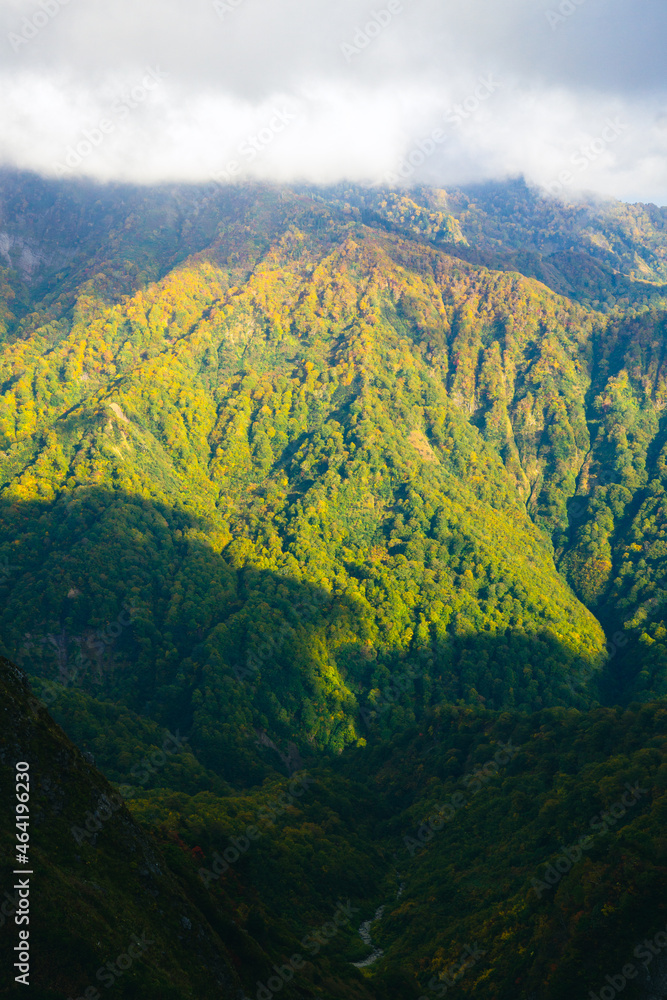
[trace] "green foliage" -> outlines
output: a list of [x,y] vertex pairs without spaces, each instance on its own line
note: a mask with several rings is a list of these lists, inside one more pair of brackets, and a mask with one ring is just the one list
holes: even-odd
[[[255,990],[311,931],[330,921],[342,894],[359,913],[305,968],[285,997],[415,997],[475,940],[487,953],[456,985],[463,996],[559,998],[598,987],[641,936],[664,928],[665,708],[667,673],[665,489],[667,472],[663,211],[649,206],[566,206],[512,184],[467,191],[276,190],[265,187],[147,192],[13,180],[0,194],[11,254],[0,276],[0,629],[5,652],[22,664],[56,719],[126,796],[143,834],[126,811],[77,853],[67,827],[107,786],[44,715],[28,721],[27,694],[8,678],[9,732],[19,733],[46,776],[37,805],[52,822],[53,849],[37,837],[51,931],[39,930],[42,954],[69,956],[56,996],[83,989],[99,961],[96,940],[118,952],[145,899],[165,956],[124,983],[125,996],[209,996]],[[619,827],[606,832],[551,892],[531,896],[531,881],[637,780],[650,789]],[[290,792],[294,769],[313,782],[208,889],[198,871]],[[464,803],[419,852],[404,848],[430,815],[464,789]],[[354,929],[383,903],[387,911],[372,931],[385,956],[361,972],[350,965],[366,954]],[[521,752],[472,791],[470,782],[509,739]],[[198,924],[202,951],[184,956],[184,906]],[[24,248],[43,247],[37,277],[20,271]],[[183,740],[173,754],[162,750],[169,732]],[[595,706],[634,699],[627,711]],[[62,773],[68,776],[62,800],[53,797]],[[76,917],[58,924],[58,905]]]
[[[68,328],[40,329],[5,350],[0,363],[17,374],[3,395],[4,432],[10,445],[0,518],[6,553],[22,572],[9,583],[0,625],[7,650],[33,673],[53,679],[62,660],[72,664],[100,630],[112,627],[124,602],[134,604],[133,623],[113,643],[113,662],[94,657],[75,682],[88,692],[120,700],[166,726],[188,728],[206,766],[233,780],[248,780],[254,766],[246,748],[256,729],[334,753],[360,737],[358,713],[428,649],[432,660],[406,704],[382,717],[385,730],[443,700],[497,707],[579,703],[584,685],[604,662],[602,630],[556,573],[546,529],[566,525],[566,504],[588,444],[576,345],[591,339],[598,321],[530,281],[470,267],[427,247],[364,229],[352,237],[340,222],[336,239],[323,240],[310,210],[299,197],[278,205],[266,199],[280,233],[246,278],[233,286],[220,258],[250,234],[222,232],[208,250],[119,302],[111,303],[91,286],[80,296]],[[540,528],[531,523],[522,502],[532,492],[530,508]]]

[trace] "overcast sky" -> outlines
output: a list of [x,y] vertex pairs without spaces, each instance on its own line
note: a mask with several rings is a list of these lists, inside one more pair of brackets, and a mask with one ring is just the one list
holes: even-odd
[[444,186],[519,175],[567,199],[585,190],[626,200],[667,204],[667,0],[376,0],[39,0],[0,0],[0,162],[56,176],[86,176],[147,182],[252,176],[280,181],[430,182]]

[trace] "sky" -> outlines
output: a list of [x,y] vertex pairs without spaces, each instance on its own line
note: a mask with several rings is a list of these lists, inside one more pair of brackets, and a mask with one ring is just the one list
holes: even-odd
[[333,183],[340,180],[393,186],[426,183],[448,187],[519,176],[566,201],[590,194],[667,205],[667,0],[325,0],[0,0],[0,163],[52,176],[140,182],[234,180],[251,177],[279,182]]

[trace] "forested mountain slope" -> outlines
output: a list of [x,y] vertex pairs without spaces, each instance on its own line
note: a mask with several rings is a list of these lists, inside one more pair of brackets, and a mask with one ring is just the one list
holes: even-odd
[[417,186],[401,192],[340,186],[327,191],[327,198],[360,209],[365,220],[399,229],[433,241],[464,260],[505,271],[513,270],[538,279],[557,292],[571,297],[585,305],[605,312],[635,308],[643,303],[665,304],[667,210],[650,204],[634,204],[596,200],[568,199],[565,190],[556,199],[518,180],[491,182],[466,189],[445,191]]
[[[327,952],[291,986],[296,995],[405,997],[442,990],[447,961],[477,940],[492,962],[470,968],[458,989],[489,997],[568,997],[582,982],[594,990],[638,928],[664,919],[664,697],[667,693],[665,483],[667,466],[663,211],[650,206],[560,205],[518,184],[458,191],[275,188],[267,186],[139,189],[50,182],[7,174],[0,185],[0,635],[5,655],[22,665],[51,714],[118,788],[162,850],[185,893],[218,852],[305,774],[313,790],[261,829],[259,842],[194,900],[213,928],[241,926],[255,976],[236,968],[246,992],[336,911],[342,893],[360,924],[385,905],[377,932],[385,957],[359,972],[351,964],[368,954],[350,918]],[[639,781],[637,806],[553,893],[530,899],[532,875]],[[509,740],[524,748],[494,775],[422,853],[404,842]],[[172,755],[162,751],[166,731],[182,742]]]
[[[582,410],[585,382],[574,344],[591,339],[596,319],[524,279],[476,270],[424,246],[339,221],[298,198],[278,199],[270,192],[258,194],[261,234],[277,234],[260,253],[237,223],[222,228],[214,244],[127,300],[108,304],[102,274],[92,277],[71,315],[11,339],[2,356],[5,489],[0,513],[9,542],[3,553],[21,572],[9,580],[1,631],[8,649],[46,677],[74,659],[92,628],[117,618],[123,602],[133,604],[132,625],[120,637],[113,669],[92,668],[80,682],[150,710],[160,721],[182,725],[188,712],[212,762],[230,749],[217,705],[232,705],[234,741],[255,724],[295,740],[338,749],[358,737],[358,713],[401,672],[419,673],[415,707],[442,700],[531,707],[568,702],[604,661],[602,631],[556,571],[545,527],[566,526],[566,503],[589,444]],[[294,583],[311,587],[311,603],[295,609]],[[235,266],[236,246],[252,260]]]
[[[643,1000],[655,995],[656,974],[664,965],[659,942],[667,919],[664,831],[667,781],[664,702],[629,710],[545,710],[530,716],[446,707],[426,714],[420,731],[408,725],[387,740],[345,752],[329,764],[313,755],[281,764],[274,749],[273,758],[283,776],[268,764],[263,784],[235,792],[200,767],[183,733],[144,732],[144,746],[133,742],[132,786],[119,785],[135,816],[131,817],[118,794],[48,718],[15,667],[0,663],[3,724],[1,747],[3,794],[10,799],[15,762],[26,759],[31,763],[32,956],[31,991],[39,1000],[53,1000],[111,987],[121,997],[262,997],[278,972],[284,996],[334,998],[438,996],[455,981],[462,995],[500,998],[533,995],[556,1000],[583,988],[596,992],[628,962],[638,970],[627,995]],[[0,929],[0,946],[8,969],[15,935],[11,892]],[[356,932],[365,920],[371,923],[372,941],[384,951],[365,967],[371,948]],[[7,858],[14,842],[13,818],[6,810],[0,830]],[[139,959],[126,966],[127,947],[138,939],[147,945]],[[125,722],[137,738],[140,722],[128,716]],[[87,716],[113,718],[112,707]],[[174,788],[185,779],[191,780],[190,793]],[[141,787],[149,770],[154,788]],[[3,986],[0,996],[22,995]]]
[[[15,802],[15,768],[18,761],[29,763],[29,870],[30,896],[29,920],[20,926],[30,932],[30,987],[13,985],[18,929],[14,922],[20,898],[14,891],[3,893],[0,929],[0,950],[3,959],[2,996],[30,995],[45,1000],[83,994],[86,989],[119,987],[123,996],[190,998],[243,996],[240,981],[219,933],[230,941],[229,925],[206,919],[196,908],[196,879],[185,889],[169,870],[155,843],[136,825],[117,793],[77,750],[36,701],[19,670],[2,659],[0,666],[1,731],[0,744],[2,794],[5,805]],[[16,886],[14,810],[2,810],[3,887]],[[135,960],[123,970],[113,964],[119,955],[127,959],[129,947]]]

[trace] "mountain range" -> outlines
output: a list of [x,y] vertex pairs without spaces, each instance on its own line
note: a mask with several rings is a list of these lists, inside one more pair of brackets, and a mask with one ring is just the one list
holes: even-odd
[[[642,1000],[667,997],[665,879],[667,506],[667,209],[614,202],[560,202],[517,180],[456,190],[238,185],[136,187],[57,181],[5,171],[0,177],[0,635],[6,720],[1,741],[6,801],[16,759],[31,761],[35,784],[34,848],[41,881],[35,906],[35,996],[51,1000],[113,990],[118,997],[401,998],[464,995],[532,1000],[626,992]],[[144,934],[153,943],[121,976],[103,967]],[[9,919],[0,936],[6,956],[13,946]],[[14,836],[12,815],[1,831],[6,846]]]

